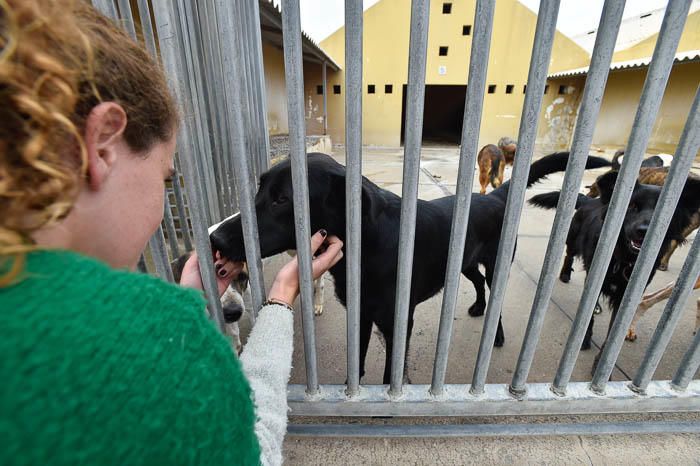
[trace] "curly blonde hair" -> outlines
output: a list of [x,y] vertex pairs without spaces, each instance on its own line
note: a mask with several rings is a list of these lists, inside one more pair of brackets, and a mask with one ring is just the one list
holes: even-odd
[[82,133],[85,121],[93,108],[101,102],[112,101],[121,105],[128,116],[123,138],[135,152],[145,151],[156,143],[169,140],[177,126],[178,112],[162,71],[143,48],[84,0],[0,0],[0,143],[0,259],[0,287],[14,282],[22,270],[26,253],[37,247],[31,239],[31,234],[68,216],[86,176],[87,160]]

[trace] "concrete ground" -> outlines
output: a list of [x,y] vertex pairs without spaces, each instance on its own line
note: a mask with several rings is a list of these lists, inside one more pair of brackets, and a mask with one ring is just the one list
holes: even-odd
[[[449,464],[505,464],[522,463],[553,464],[574,463],[597,464],[657,463],[700,464],[700,437],[689,435],[636,436],[439,439],[287,439],[285,447],[288,464],[384,464],[390,462]],[[494,349],[488,377],[488,383],[508,383],[511,379],[524,334],[555,212],[536,209],[526,204],[520,222],[518,246],[502,311],[506,340],[504,347]],[[565,284],[557,281],[529,378],[530,382],[551,382],[554,375],[575,314],[585,278],[581,263],[577,261],[571,283]],[[325,303],[323,315],[315,318],[319,381],[324,384],[343,384],[346,376],[346,313],[334,296],[332,277],[325,281]],[[472,284],[462,277],[448,364],[447,383],[470,383],[479,344],[483,318],[472,318],[466,313],[475,296]],[[409,356],[408,375],[413,383],[430,383],[436,344],[442,293],[417,306]],[[455,193],[459,151],[456,147],[427,147],[422,150],[419,196],[424,200]],[[401,195],[403,149],[365,148],[363,154],[363,174],[380,186]],[[634,377],[664,305],[657,305],[643,317],[637,328],[638,341],[625,343],[613,374],[613,380],[627,380]],[[656,379],[670,379],[691,341],[695,318],[697,293],[686,303],[686,309],[655,375]],[[594,335],[594,349],[580,353],[572,381],[589,381],[593,359],[604,339],[610,314],[606,309],[596,320]],[[375,334],[370,343],[363,384],[381,384],[385,352]],[[296,319],[296,336],[291,383],[305,383],[305,369],[301,319]],[[688,250],[687,246],[679,249],[672,259],[667,272],[658,272],[647,290],[654,290],[676,279]],[[526,197],[560,188],[564,174],[555,174],[528,190]],[[272,260],[265,272],[269,284],[277,269],[288,257],[280,257]],[[589,184],[606,169],[586,171],[584,186]],[[343,148],[335,148],[334,156],[344,164]],[[478,173],[474,173],[474,191],[478,192]],[[511,176],[509,166],[505,178]]]

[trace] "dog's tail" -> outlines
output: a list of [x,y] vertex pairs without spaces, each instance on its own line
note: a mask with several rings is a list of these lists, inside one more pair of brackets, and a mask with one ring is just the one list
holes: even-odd
[[[546,209],[555,209],[557,208],[560,196],[560,190],[536,195],[529,199],[528,203],[534,206]],[[578,209],[582,205],[593,200],[584,194],[579,193],[576,201],[575,208]]]
[[[569,151],[564,152],[559,152],[550,154],[532,163],[527,182],[528,188],[548,175],[556,172],[565,171],[567,166],[569,155]],[[586,169],[590,169],[610,166],[611,162],[603,158],[589,155],[586,162]],[[506,199],[509,189],[510,179],[490,194]]]
[[489,180],[491,184],[494,188],[499,187],[495,183],[498,178],[499,172],[499,167],[502,162],[505,162],[499,157],[494,157],[491,161],[491,167],[489,175]]

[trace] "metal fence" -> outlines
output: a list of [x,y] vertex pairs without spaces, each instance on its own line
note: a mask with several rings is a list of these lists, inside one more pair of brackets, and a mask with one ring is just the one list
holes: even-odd
[[[282,0],[282,18],[296,234],[301,278],[301,309],[307,385],[290,385],[288,398],[293,415],[326,416],[479,416],[700,411],[700,381],[691,380],[700,365],[700,333],[696,335],[672,380],[651,380],[700,270],[700,234],[696,238],[639,369],[631,382],[608,382],[628,327],[640,300],[691,165],[700,146],[700,93],[696,94],[654,216],[596,370],[591,382],[569,381],[613,251],[666,86],[691,0],[669,0],[618,178],[572,328],[552,383],[527,383],[576,202],[624,8],[625,0],[605,0],[571,147],[571,154],[523,343],[510,385],[487,383],[487,375],[517,235],[559,9],[559,0],[542,0],[540,4],[513,171],[494,275],[474,373],[470,384],[445,384],[445,378],[468,221],[496,0],[476,0],[456,196],[433,375],[431,385],[404,384],[404,365],[415,229],[430,0],[412,0],[400,236],[391,385],[360,385],[359,358],[361,213],[363,13],[362,0],[345,0],[345,143],[347,158],[346,192],[347,322],[347,385],[325,385],[318,381],[313,309],[301,35],[299,0]],[[135,37],[139,29],[150,52],[158,55],[183,109],[183,122],[178,135],[178,155],[190,208],[186,211],[179,181],[173,184],[175,210],[187,249],[210,250],[207,226],[240,210],[243,224],[254,308],[263,302],[264,287],[254,203],[257,176],[266,169],[269,152],[258,0],[138,0],[138,24],[134,21],[128,0],[97,0],[93,3],[104,13],[116,19]],[[670,421],[619,424],[527,425],[496,429],[474,425],[420,426],[290,426],[290,432],[302,435],[459,435],[700,431],[697,423]],[[212,258],[206,253],[199,257],[212,318],[221,326],[223,321],[217,296]],[[168,253],[161,229],[149,243],[156,272],[169,279]],[[166,203],[164,222],[174,256],[179,252],[171,207]],[[194,241],[184,226],[189,213]]]

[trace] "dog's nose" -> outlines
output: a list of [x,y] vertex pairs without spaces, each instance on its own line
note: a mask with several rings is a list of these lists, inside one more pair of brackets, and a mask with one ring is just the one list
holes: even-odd
[[238,303],[232,302],[230,303],[226,303],[223,308],[224,319],[226,323],[233,323],[238,321],[241,317],[244,310],[242,306]]
[[649,224],[645,223],[644,224],[638,225],[635,230],[635,232],[638,238],[644,238],[649,228]]

